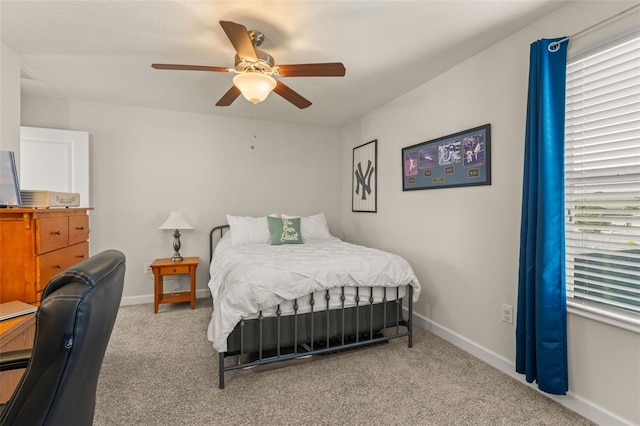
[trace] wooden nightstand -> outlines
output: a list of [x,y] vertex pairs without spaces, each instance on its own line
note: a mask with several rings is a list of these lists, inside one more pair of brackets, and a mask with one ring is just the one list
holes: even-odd
[[[195,309],[195,290],[196,270],[199,261],[199,257],[185,257],[181,262],[173,262],[168,258],[156,259],[150,266],[154,275],[154,313],[158,312],[159,304],[169,303],[190,302],[191,309]],[[190,291],[179,292],[175,293],[163,293],[163,277],[168,275],[190,275]]]

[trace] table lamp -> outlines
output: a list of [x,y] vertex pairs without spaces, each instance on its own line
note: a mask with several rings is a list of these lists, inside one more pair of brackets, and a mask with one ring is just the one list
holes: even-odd
[[175,230],[174,235],[173,248],[175,253],[171,259],[172,262],[179,262],[183,260],[183,258],[179,252],[181,245],[180,238],[181,234],[178,230],[193,229],[193,228],[187,221],[181,212],[170,212],[170,214],[166,221],[157,229],[171,229]]

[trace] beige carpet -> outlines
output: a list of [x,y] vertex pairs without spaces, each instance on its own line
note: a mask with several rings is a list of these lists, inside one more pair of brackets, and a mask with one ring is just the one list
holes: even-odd
[[414,330],[414,348],[407,348],[406,339],[397,339],[388,344],[326,356],[316,356],[309,360],[226,373],[226,389],[218,390],[217,355],[205,336],[212,308],[209,299],[199,299],[195,310],[189,309],[188,304],[161,305],[159,313],[154,316],[152,304],[121,307],[105,358],[98,386],[95,425],[207,425],[230,424],[269,425],[330,424],[481,425],[592,425],[587,420],[442,339],[420,328]]

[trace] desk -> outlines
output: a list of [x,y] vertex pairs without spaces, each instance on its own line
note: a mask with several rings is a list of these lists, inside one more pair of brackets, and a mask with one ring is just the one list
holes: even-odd
[[[0,322],[0,351],[2,352],[32,348],[35,336],[35,322],[36,314],[33,313],[5,320]],[[0,372],[0,403],[6,403],[11,396],[22,376],[24,371],[23,369]]]
[[[196,270],[199,261],[199,257],[185,257],[182,261],[174,262],[167,258],[163,259],[156,259],[150,266],[154,275],[154,313],[158,312],[159,304],[167,303],[190,302],[191,309],[195,309],[195,292]],[[170,293],[164,293],[163,284],[163,277],[167,275],[190,275],[190,291]]]

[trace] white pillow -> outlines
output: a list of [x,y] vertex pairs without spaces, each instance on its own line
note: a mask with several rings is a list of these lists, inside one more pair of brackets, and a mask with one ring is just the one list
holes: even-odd
[[[322,240],[333,238],[329,231],[326,219],[323,213],[320,213],[315,215],[306,217],[301,217],[301,230],[303,241]],[[292,216],[281,213],[280,218],[295,218],[300,216]]]
[[227,221],[230,227],[231,235],[231,245],[236,246],[255,244],[268,244],[270,241],[270,234],[267,221],[266,216],[258,217],[250,217],[226,215]]

